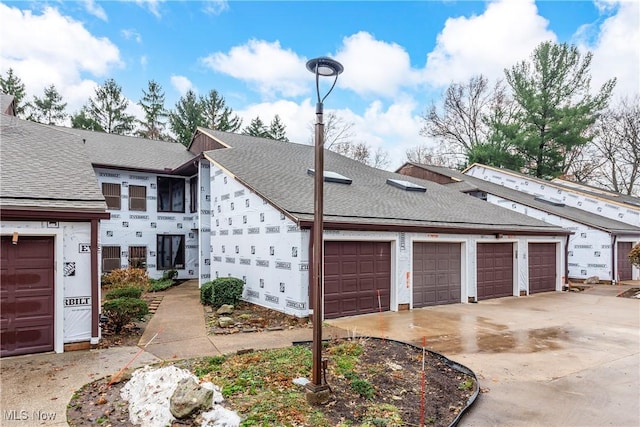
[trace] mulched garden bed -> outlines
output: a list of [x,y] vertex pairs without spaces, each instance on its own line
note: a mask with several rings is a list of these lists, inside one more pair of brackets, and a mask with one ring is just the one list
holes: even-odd
[[[288,349],[255,352],[227,357],[223,362],[209,358],[178,361],[177,365],[197,373],[200,377],[218,384],[226,390],[224,406],[239,413],[247,425],[332,426],[416,426],[423,422],[425,426],[450,426],[477,396],[479,388],[475,377],[471,372],[439,355],[425,352],[424,401],[422,400],[423,378],[422,350],[406,344],[388,340],[359,338],[353,341],[337,340],[327,343],[323,353],[329,360],[328,382],[332,391],[330,399],[326,404],[312,406],[306,403],[304,389],[292,383],[293,378],[308,373],[310,353],[304,344]],[[120,397],[120,391],[126,381],[109,386],[106,378],[86,385],[75,393],[68,406],[67,416],[70,426],[132,426],[128,417],[128,405]],[[238,380],[250,371],[252,388],[239,386]],[[194,419],[175,421],[171,427],[198,425]],[[283,368],[283,353],[291,365]],[[324,415],[318,419],[317,411]]]
[[[235,305],[232,314],[217,314],[216,309],[209,306],[204,306],[206,318],[206,323],[209,334],[227,334],[243,332],[261,332],[267,330],[278,330],[298,328],[311,328],[312,324],[307,317],[301,318],[286,314],[264,307],[244,301],[241,301]],[[220,327],[219,321],[221,317],[231,317],[234,323],[231,327]]]

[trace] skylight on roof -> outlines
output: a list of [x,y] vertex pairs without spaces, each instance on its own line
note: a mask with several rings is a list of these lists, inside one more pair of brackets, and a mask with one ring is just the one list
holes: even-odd
[[550,200],[545,199],[541,197],[535,197],[534,200],[542,202],[553,206],[560,207],[565,207],[565,203],[558,202]]
[[[352,179],[344,176],[336,172],[324,170],[323,172],[324,182],[330,182],[344,184],[349,185],[352,183]],[[315,176],[315,169],[307,169],[307,174],[311,176]]]
[[407,191],[422,192],[426,192],[426,187],[421,186],[408,181],[401,180],[395,179],[387,179],[387,184]]

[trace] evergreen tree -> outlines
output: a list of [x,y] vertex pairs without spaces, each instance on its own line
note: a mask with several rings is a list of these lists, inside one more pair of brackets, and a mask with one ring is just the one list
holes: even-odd
[[206,97],[201,98],[202,107],[204,112],[205,126],[210,129],[228,132],[235,132],[242,126],[242,121],[238,116],[234,114],[231,108],[226,105],[224,97],[215,90],[211,90]]
[[271,122],[268,130],[269,138],[286,142],[290,142],[289,141],[286,135],[286,126],[282,122],[278,114],[274,118]]
[[5,77],[0,76],[0,92],[5,94],[14,96],[15,110],[17,116],[23,116],[25,112],[25,107],[28,105],[23,105],[22,101],[26,96],[25,86],[19,77],[15,75],[13,69],[9,68]]
[[198,100],[194,90],[189,90],[176,104],[175,109],[169,114],[169,121],[171,129],[176,138],[176,141],[186,146],[190,145],[192,137],[198,126],[206,126],[202,102]]
[[136,135],[145,138],[155,140],[166,140],[168,139],[164,132],[166,125],[166,120],[168,113],[164,107],[165,99],[165,95],[160,85],[153,80],[149,80],[146,92],[143,88],[143,98],[137,103],[142,107],[145,116],[143,120],[137,121],[141,127],[136,133]]
[[507,81],[511,87],[514,98],[519,108],[516,114],[516,125],[512,143],[516,150],[524,157],[525,167],[531,175],[542,178],[553,178],[565,172],[570,166],[567,162],[571,151],[589,142],[594,136],[588,133],[600,113],[606,107],[615,83],[615,79],[607,81],[595,96],[591,95],[589,70],[592,54],[588,53],[582,58],[576,46],[549,42],[543,42],[535,49],[530,62],[523,61],[505,72]]
[[260,118],[259,116],[252,119],[249,125],[245,127],[242,131],[243,134],[248,135],[265,138],[270,138],[269,130]]
[[56,89],[55,85],[51,84],[50,86],[44,89],[44,94],[43,98],[33,97],[33,101],[30,105],[31,112],[29,118],[31,120],[50,125],[60,125],[63,120],[67,117],[67,113],[65,111],[67,103],[63,102],[63,98]]
[[101,125],[87,113],[86,107],[83,107],[79,112],[71,116],[71,122],[72,128],[82,129],[101,132],[105,132]]
[[130,134],[134,127],[135,117],[126,113],[129,101],[122,94],[122,88],[116,83],[114,79],[107,79],[103,85],[96,88],[95,96],[89,99],[85,114],[98,123],[100,127],[107,133],[111,133],[123,135]]

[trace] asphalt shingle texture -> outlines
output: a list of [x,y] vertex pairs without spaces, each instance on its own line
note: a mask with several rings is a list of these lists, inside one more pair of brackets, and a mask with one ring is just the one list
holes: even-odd
[[[565,233],[562,229],[524,215],[508,211],[435,183],[374,168],[329,151],[325,149],[325,170],[339,173],[353,180],[351,185],[325,182],[324,209],[325,221],[361,224],[378,224],[451,228],[504,230],[509,231],[537,231]],[[313,218],[313,179],[306,171],[314,168],[314,147],[210,130],[205,130],[208,134],[232,148],[207,151],[206,156],[230,172],[239,180],[283,210],[302,220]],[[427,188],[426,193],[405,191],[385,183],[389,178],[413,182]]]
[[90,161],[95,165],[105,165],[123,168],[140,169],[154,171],[164,171],[171,170],[186,163],[196,156],[183,145],[178,143],[152,140],[141,138],[104,133],[71,128],[55,127],[55,129],[80,137],[84,141]]
[[0,202],[3,208],[14,207],[24,208],[28,207],[39,208],[73,209],[105,211],[106,204],[81,139],[67,133],[58,131],[51,127],[5,115],[0,115]]
[[477,189],[502,198],[534,208],[548,213],[615,234],[636,234],[640,235],[640,228],[632,225],[576,208],[568,206],[556,206],[536,199],[535,196],[475,177],[467,175],[461,172],[444,167],[428,165],[424,165],[412,163],[415,166],[456,179],[458,182],[444,185],[462,191],[469,191],[473,189]]

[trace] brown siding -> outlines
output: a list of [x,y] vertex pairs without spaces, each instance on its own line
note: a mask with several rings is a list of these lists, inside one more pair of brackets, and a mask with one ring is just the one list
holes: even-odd
[[195,137],[189,148],[189,151],[197,155],[203,152],[217,149],[228,148],[204,134],[198,132]]
[[406,164],[397,171],[401,174],[427,180],[441,184],[447,184],[457,182],[446,176],[424,169],[414,165]]

